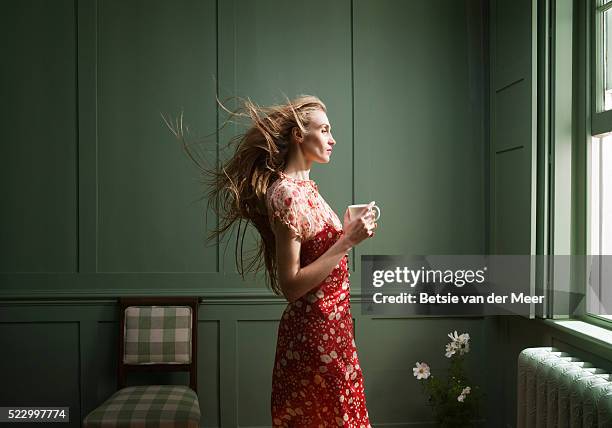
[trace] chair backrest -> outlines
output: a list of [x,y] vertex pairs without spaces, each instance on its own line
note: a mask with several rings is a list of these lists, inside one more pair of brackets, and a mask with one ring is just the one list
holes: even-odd
[[197,392],[197,330],[199,299],[195,297],[123,297],[119,299],[120,321],[120,332],[118,367],[118,388],[125,388],[127,371],[189,371],[190,387]]

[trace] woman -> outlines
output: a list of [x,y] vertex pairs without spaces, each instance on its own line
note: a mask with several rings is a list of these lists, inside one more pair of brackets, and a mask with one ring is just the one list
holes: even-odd
[[364,393],[362,373],[356,352],[349,298],[350,293],[347,252],[365,239],[374,236],[376,225],[370,203],[354,220],[345,212],[343,225],[318,191],[318,185],[308,177],[312,163],[328,163],[335,143],[324,104],[315,96],[302,96],[283,105],[262,108],[245,101],[246,114],[232,114],[250,118],[252,125],[240,139],[235,153],[219,172],[204,170],[214,177],[208,200],[213,203],[221,222],[220,227],[211,234],[211,238],[226,231],[237,221],[253,222],[261,237],[260,248],[248,267],[258,269],[263,259],[271,288],[276,294],[283,294],[289,303],[283,313],[279,326],[272,384],[271,410],[274,427],[320,427],[337,426],[370,428]]

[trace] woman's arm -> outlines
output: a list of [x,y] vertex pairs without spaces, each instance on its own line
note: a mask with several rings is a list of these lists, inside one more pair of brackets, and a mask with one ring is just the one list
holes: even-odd
[[360,216],[349,223],[345,214],[345,223],[344,232],[340,237],[329,249],[313,262],[301,269],[300,264],[300,241],[287,226],[279,222],[274,222],[273,229],[275,235],[278,278],[281,290],[289,302],[294,302],[321,283],[340,262],[345,255],[349,252],[351,248],[374,233],[370,231],[377,226],[367,214],[369,208],[365,207]]

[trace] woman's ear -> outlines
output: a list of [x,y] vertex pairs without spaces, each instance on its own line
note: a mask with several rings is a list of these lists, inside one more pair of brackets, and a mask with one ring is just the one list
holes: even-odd
[[295,142],[300,143],[302,140],[302,133],[299,127],[297,126],[296,126],[292,128],[292,135]]

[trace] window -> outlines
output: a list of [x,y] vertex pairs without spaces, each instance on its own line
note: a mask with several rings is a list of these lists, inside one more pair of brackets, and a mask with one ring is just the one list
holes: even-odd
[[612,0],[593,0],[593,28],[591,45],[592,55],[591,69],[592,73],[591,106],[591,137],[587,145],[587,181],[588,185],[587,200],[587,252],[594,256],[589,274],[587,297],[587,312],[612,320],[612,144]]
[[612,135],[608,135],[601,137],[593,137],[590,145],[589,156],[590,185],[589,210],[590,229],[589,234],[589,246],[590,254],[597,255],[612,255]]
[[597,76],[596,80],[595,109],[596,112],[607,111],[612,109],[612,0],[600,0],[595,13],[595,35],[596,63],[596,70]]
[[612,279],[610,262],[612,258],[612,133],[604,136],[596,136],[591,139],[588,151],[588,180],[589,184],[588,201],[588,253],[594,256],[605,256],[603,257],[593,257],[589,280],[589,291],[587,312],[598,315],[612,320]]
[[593,17],[592,24],[593,30],[591,34],[592,64],[591,63],[592,73],[591,108],[591,126],[593,135],[601,135],[612,131],[612,0],[593,0]]

